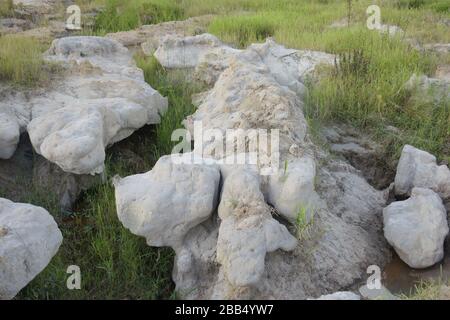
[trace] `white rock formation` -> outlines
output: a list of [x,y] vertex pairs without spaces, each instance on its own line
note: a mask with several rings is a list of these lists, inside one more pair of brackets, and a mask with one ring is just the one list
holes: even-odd
[[176,249],[180,247],[188,231],[210,217],[217,206],[220,175],[218,167],[213,165],[183,164],[174,164],[170,155],[159,159],[152,170],[146,173],[115,180],[117,213],[120,221],[135,234],[145,237],[150,246],[170,246]]
[[59,248],[62,242],[62,236],[60,231],[52,216],[43,208],[27,204],[19,203],[15,203],[6,199],[0,198],[0,299],[11,299],[37,275],[46,267]]
[[[182,249],[177,251],[173,275],[177,290],[183,297],[193,299],[305,299],[312,296],[318,296],[325,291],[336,291],[351,285],[366,275],[367,266],[374,264],[382,266],[387,262],[389,250],[382,234],[381,212],[386,202],[384,193],[374,189],[359,175],[357,170],[342,162],[332,161],[317,171],[317,193],[323,200],[317,204],[310,237],[301,240],[292,252],[277,250],[265,255],[265,270],[259,282],[255,285],[244,287],[238,287],[231,284],[223,267],[217,263],[218,234],[223,222],[218,220],[215,216],[191,230],[185,238]],[[234,190],[237,194],[251,187],[241,187]],[[234,234],[239,234],[240,230],[234,230]],[[253,239],[261,237],[259,232],[259,236],[253,235]],[[227,177],[233,173],[227,173]]]
[[219,48],[229,50],[230,54],[239,51],[226,46],[216,37],[210,34],[201,34],[201,35],[185,37],[171,36],[167,36],[162,42],[154,54],[163,67],[170,68],[195,68],[206,54],[211,51]]
[[248,61],[252,60],[258,64],[260,60],[279,84],[289,88],[298,93],[303,93],[305,89],[303,83],[305,79],[319,63],[330,64],[334,62],[334,56],[326,53],[313,51],[288,49],[269,38],[263,43],[253,44],[245,50],[238,50],[224,44],[214,36],[209,34],[203,34],[196,36],[181,38],[177,35],[169,36],[162,40],[160,46],[154,55],[165,68],[195,68],[195,78],[209,85],[214,85],[221,73],[229,67],[237,55]]
[[435,157],[429,153],[421,150],[409,145],[405,145],[404,147],[399,161],[395,178],[395,193],[402,196],[409,195],[414,187],[428,188],[431,189],[437,193],[444,199],[450,198],[450,171],[448,167],[444,165],[438,166]]
[[[160,115],[167,110],[167,99],[163,97],[144,81],[143,72],[136,67],[128,50],[115,41],[99,37],[69,37],[55,40],[45,56],[48,61],[61,63],[66,69],[62,79],[55,79],[50,87],[20,99],[11,96],[0,103],[0,114],[3,118],[0,122],[0,131],[9,130],[6,142],[0,141],[0,153],[6,157],[11,154],[12,145],[17,141],[17,125],[23,133],[27,128],[33,146],[37,152],[66,171],[77,174],[94,174],[103,172],[106,147],[127,137],[137,129],[147,124],[154,124],[160,122]],[[11,119],[5,121],[6,115]]]
[[316,299],[314,300],[361,300],[360,296],[352,292],[348,291],[343,291],[339,292],[336,292],[331,294],[323,295]]
[[221,220],[217,243],[217,260],[222,266],[224,274],[234,288],[250,286],[258,284],[265,270],[265,259],[266,253],[281,249],[288,251],[294,250],[297,244],[296,239],[289,232],[287,228],[272,218],[269,207],[265,202],[264,197],[260,190],[260,183],[259,176],[254,172],[238,169],[228,175],[224,183],[221,200],[218,211]]
[[440,261],[444,255],[444,241],[449,231],[446,212],[441,199],[435,192],[429,189],[417,188],[412,189],[411,196],[408,200],[395,202],[391,204],[383,210],[384,224],[384,233],[387,240],[393,247],[403,261],[413,268],[424,268],[429,267]]
[[[223,138],[204,139],[201,150],[194,144],[194,152],[219,160],[230,157],[236,150],[240,153],[252,152],[251,148],[257,144],[258,154],[257,164],[261,172],[269,172],[274,168],[280,169],[266,178],[262,189],[267,201],[277,209],[279,213],[291,221],[295,220],[300,209],[306,207],[313,211],[318,198],[314,191],[315,163],[312,156],[308,156],[307,125],[302,112],[302,102],[296,90],[300,87],[303,77],[312,70],[313,66],[324,61],[320,58],[311,58],[308,54],[301,58],[288,58],[289,54],[294,55],[291,51],[268,40],[265,44],[251,45],[249,49],[230,58],[230,65],[220,76],[212,89],[196,97],[197,111],[183,122],[196,141],[196,123],[201,123],[203,132],[221,133]],[[265,130],[266,142],[259,135],[259,142],[253,139],[248,140],[244,136],[251,137],[252,130]],[[243,135],[236,139],[227,135],[228,129],[233,129],[236,135],[240,129]],[[268,148],[277,146],[275,130],[280,134],[278,148]],[[285,57],[280,54],[285,51],[290,52]]]
[[[321,60],[286,49],[269,40],[265,43],[251,46],[248,50],[235,52],[215,68],[204,68],[206,78],[215,83],[211,90],[194,98],[198,110],[186,119],[185,124],[194,140],[194,151],[180,158],[208,159],[209,164],[199,163],[194,165],[206,168],[219,167],[222,183],[218,217],[210,207],[192,224],[187,220],[169,219],[180,226],[181,232],[174,232],[173,227],[161,224],[155,209],[148,205],[155,199],[161,199],[149,184],[139,187],[137,181],[145,180],[138,176],[130,177],[129,183],[116,182],[117,202],[119,215],[126,226],[133,225],[132,232],[147,236],[149,244],[174,246],[176,253],[173,275],[177,290],[183,297],[224,299],[247,298],[301,299],[339,290],[352,285],[365,274],[367,266],[374,264],[383,265],[390,253],[382,235],[381,212],[386,203],[386,194],[372,188],[353,167],[341,161],[331,160],[327,153],[314,146],[308,138],[306,121],[302,112],[301,88],[306,77]],[[259,145],[257,163],[227,164],[226,160],[235,155],[250,155],[252,141],[231,138],[225,134],[228,129],[240,129],[245,134],[258,129],[265,130],[270,144]],[[308,235],[299,242],[287,231],[306,226],[285,226],[273,218],[272,212],[294,223],[301,208],[309,208]],[[202,59],[214,66],[214,50],[221,50],[219,44],[200,59],[206,49],[204,45],[185,55],[190,59],[189,70],[198,72]],[[167,182],[167,188],[186,197],[169,175],[158,174],[161,186]],[[172,43],[180,46],[174,52],[182,52],[182,41]],[[278,168],[268,176],[266,168]],[[197,132],[200,120],[203,132]],[[183,168],[193,164],[177,164]],[[173,217],[173,210],[166,211]],[[170,47],[163,44],[165,51]],[[317,160],[322,164],[318,169]],[[279,130],[278,135],[271,130]]]
[[[218,79],[211,90],[196,97],[197,111],[184,122],[194,138],[194,156],[212,159],[219,166],[223,183],[218,216],[214,214],[182,235],[177,248],[173,276],[177,290],[185,298],[212,298],[216,299],[257,298],[300,299],[340,290],[353,284],[365,274],[367,266],[374,264],[382,266],[387,260],[389,251],[382,234],[381,212],[386,203],[386,194],[371,187],[353,167],[341,161],[331,160],[327,153],[316,147],[309,141],[306,122],[302,112],[301,93],[293,83],[303,83],[302,74],[296,74],[300,65],[308,65],[308,58],[288,67],[281,56],[276,59],[277,46],[269,42],[256,45],[233,56],[222,66],[211,71],[209,79]],[[257,129],[279,129],[279,149],[275,150],[266,146],[258,150],[263,159],[255,165],[225,165],[223,159],[229,159],[233,153],[246,154],[249,141],[232,140],[223,135],[229,129],[241,129],[245,132]],[[299,245],[294,245],[295,239],[286,231],[296,229],[292,225],[286,228],[272,217],[269,211],[291,221],[295,220],[298,208],[310,207],[308,236],[301,239]],[[194,130],[196,121],[202,121],[203,135],[208,129],[218,134],[212,139],[205,139]],[[263,168],[272,165],[279,167],[278,176],[257,176]],[[144,216],[140,207],[130,210],[130,216]],[[167,238],[166,230],[159,228],[157,238]],[[140,193],[132,192],[126,197],[133,199]],[[286,69],[290,70],[286,74],[273,72]],[[269,157],[278,154],[280,159]],[[228,141],[232,148],[225,148]],[[269,131],[268,140],[273,137]],[[315,166],[319,160],[322,166]]]

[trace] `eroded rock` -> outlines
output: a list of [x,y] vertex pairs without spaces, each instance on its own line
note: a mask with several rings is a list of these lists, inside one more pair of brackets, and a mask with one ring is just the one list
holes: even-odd
[[[182,231],[176,240],[177,246],[173,276],[177,290],[184,298],[207,299],[302,299],[348,288],[366,275],[367,266],[374,264],[382,266],[387,262],[390,252],[382,233],[382,209],[386,204],[386,192],[374,190],[357,170],[343,161],[331,160],[329,154],[311,143],[308,134],[308,127],[302,111],[302,87],[305,80],[321,60],[309,57],[279,46],[269,40],[263,44],[254,45],[231,56],[228,61],[212,71],[208,79],[217,79],[212,89],[193,98],[199,109],[184,122],[194,140],[194,152],[185,156],[211,160],[210,164],[198,163],[199,166],[218,165],[223,182],[218,215],[210,214],[207,220]],[[247,133],[252,130],[266,130],[271,145],[276,145],[278,135],[278,148],[264,147],[258,149],[258,162],[244,165],[239,163],[229,164],[226,160],[250,152],[251,139],[241,140],[227,137],[226,131],[230,129]],[[122,193],[130,189],[129,199],[152,194],[151,188],[137,192],[131,184],[123,187]],[[206,139],[195,130],[200,122],[204,133],[210,130],[214,139]],[[149,210],[143,210],[139,205],[129,211],[138,216],[148,215]],[[306,220],[299,215],[306,206],[310,211]],[[173,231],[159,235],[159,238],[173,237]],[[195,68],[188,67],[193,73],[207,53]],[[169,184],[174,185],[167,177],[163,179]],[[160,233],[170,229],[158,228]],[[298,235],[298,242],[292,234]]]
[[172,162],[170,154],[159,159],[152,170],[146,173],[115,180],[117,210],[120,221],[135,234],[145,237],[150,246],[169,246],[175,249],[180,247],[186,234],[193,228],[209,218],[217,206],[220,177],[219,169],[213,165],[209,166],[193,164],[177,164]]
[[45,209],[28,204],[19,203],[15,203],[6,199],[0,198],[0,299],[11,299],[37,275],[44,269],[58,250],[62,240],[62,236],[55,221]]
[[[13,126],[21,131],[27,130],[34,148],[37,152],[67,172],[78,174],[94,174],[103,172],[106,147],[129,136],[137,129],[147,124],[154,124],[160,122],[160,116],[167,108],[167,100],[145,82],[142,70],[138,69],[127,49],[115,41],[99,37],[70,37],[55,40],[45,56],[48,61],[60,63],[65,69],[64,77],[53,80],[51,86],[19,97],[10,95],[0,103],[0,114],[10,117],[5,126],[0,127],[0,131]],[[0,152],[5,155],[10,155],[12,146],[17,139],[16,130],[12,131]]]
[[217,246],[217,260],[222,266],[224,274],[234,289],[241,287],[254,286],[259,282],[264,272],[266,253],[281,249],[288,251],[295,249],[297,242],[284,225],[273,219],[269,207],[265,202],[264,197],[260,190],[260,182],[257,174],[240,169],[229,174],[224,183],[221,200],[218,211],[221,222],[219,230]]
[[154,54],[154,55],[163,67],[168,68],[195,68],[206,54],[212,50],[226,47],[218,38],[210,34],[202,34],[200,35],[192,36],[188,37],[168,36],[164,39]]

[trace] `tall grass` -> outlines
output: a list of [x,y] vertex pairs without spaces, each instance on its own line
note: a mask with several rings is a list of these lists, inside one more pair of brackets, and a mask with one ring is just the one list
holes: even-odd
[[10,17],[14,15],[14,5],[13,0],[2,0],[2,2],[0,2],[0,17]]
[[[397,157],[402,145],[407,142],[434,153],[440,158],[450,158],[450,153],[448,145],[450,125],[448,101],[432,103],[410,99],[411,94],[402,88],[413,73],[431,75],[439,61],[437,57],[413,50],[403,39],[407,37],[416,37],[422,42],[448,42],[450,35],[444,24],[439,22],[447,16],[430,10],[432,4],[439,4],[439,1],[428,1],[423,5],[410,3],[407,9],[398,3],[383,1],[375,1],[381,6],[383,23],[399,25],[406,31],[405,35],[392,38],[366,28],[366,8],[372,1],[352,1],[351,6],[352,25],[348,27],[340,28],[330,28],[331,23],[348,16],[349,1],[282,1],[278,2],[252,1],[247,4],[247,9],[253,9],[257,11],[237,15],[232,12],[228,15],[220,16],[213,20],[208,30],[222,39],[239,47],[245,47],[254,42],[262,41],[267,36],[273,36],[277,42],[293,48],[319,50],[339,55],[341,63],[331,68],[323,68],[319,81],[309,84],[309,94],[307,98],[306,111],[308,117],[324,122],[333,121],[349,122],[353,125],[372,131],[373,135],[383,141],[392,157]],[[404,133],[395,136],[383,129],[389,125],[397,127]],[[240,1],[223,1],[229,10],[233,8],[232,4]],[[210,5],[208,1],[202,0],[201,3]]]
[[49,65],[45,63],[42,57],[42,52],[46,49],[38,41],[32,38],[21,36],[8,35],[0,37],[0,81],[6,81],[21,85],[32,85],[45,80],[48,78]]
[[171,141],[172,132],[176,129],[183,128],[182,121],[189,115],[195,113],[195,108],[191,101],[191,96],[195,93],[202,91],[202,88],[194,83],[187,82],[184,73],[176,73],[168,74],[154,57],[146,57],[142,55],[138,55],[135,57],[138,67],[144,70],[144,75],[146,80],[151,86],[159,91],[163,95],[168,97],[169,101],[169,108],[162,120],[155,128],[155,133],[156,139],[152,148],[154,148],[153,153],[156,159],[163,155],[170,154],[173,148],[179,141]]
[[94,27],[94,32],[101,34],[112,32],[125,31],[137,28],[139,26],[145,24],[154,24],[166,21],[177,20],[181,19],[183,16],[183,11],[179,5],[174,1],[158,0],[132,0],[128,1],[116,0],[105,0],[104,7],[101,13],[96,16]]

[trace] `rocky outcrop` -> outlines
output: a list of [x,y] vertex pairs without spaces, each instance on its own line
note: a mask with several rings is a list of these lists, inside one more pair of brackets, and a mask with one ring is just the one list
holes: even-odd
[[395,193],[400,196],[409,196],[414,187],[428,188],[439,194],[444,200],[450,198],[450,169],[445,165],[437,165],[436,157],[425,151],[421,150],[409,145],[405,145],[404,147],[399,161],[395,178]]
[[170,69],[189,68],[195,69],[194,77],[198,80],[211,86],[215,84],[219,77],[230,65],[236,61],[235,57],[239,56],[240,60],[263,62],[270,73],[280,85],[287,87],[297,93],[304,93],[303,83],[318,64],[330,64],[334,62],[334,56],[322,52],[288,49],[276,43],[269,37],[265,43],[253,44],[245,50],[237,50],[223,43],[213,35],[207,34],[194,36],[183,38],[176,36],[168,36],[162,41],[160,46],[154,55],[163,66]]
[[[208,79],[217,79],[212,89],[194,98],[199,109],[184,122],[194,140],[194,151],[177,158],[196,160],[200,158],[199,167],[218,166],[221,178],[218,215],[213,211],[202,216],[203,222],[183,228],[189,219],[183,221],[175,241],[151,242],[156,245],[177,243],[173,276],[177,290],[184,298],[211,298],[215,299],[254,298],[300,299],[336,291],[352,285],[365,274],[367,266],[374,264],[383,266],[390,254],[382,235],[381,212],[386,203],[386,194],[371,187],[355,168],[342,161],[331,160],[328,153],[312,144],[308,135],[308,127],[302,111],[302,87],[305,79],[326,54],[310,52],[304,55],[275,44],[271,39],[263,44],[253,45],[230,56],[223,70],[213,68]],[[118,212],[126,212],[130,219],[154,232],[153,237],[164,239],[175,237],[171,227],[156,227],[160,223],[146,218],[147,224],[140,217],[150,217],[150,211],[142,208],[140,198],[158,198],[149,186],[138,190],[135,182],[116,186]],[[266,132],[269,143],[258,149],[257,163],[226,162],[237,155],[251,156],[251,138],[242,140],[227,137],[226,132],[231,129],[244,133],[261,129]],[[170,178],[164,177],[160,181],[171,185],[170,190],[185,195]],[[198,60],[197,66],[187,68],[194,73],[207,54]],[[194,164],[189,162],[175,164],[181,168]],[[197,131],[199,122],[204,130],[200,135]],[[292,234],[300,235],[297,241]]]
[[38,274],[45,268],[57,251],[62,241],[62,235],[54,220],[45,209],[28,204],[16,203],[10,201],[6,199],[0,198],[0,299],[11,299]]
[[[383,266],[389,258],[389,250],[382,234],[381,212],[386,202],[384,193],[374,189],[359,175],[358,171],[346,163],[338,161],[332,161],[319,169],[316,179],[318,196],[322,199],[316,204],[309,236],[300,239],[297,246],[291,251],[278,250],[266,254],[264,271],[257,284],[242,287],[233,285],[230,281],[227,273],[219,262],[219,233],[224,227],[231,234],[238,238],[244,227],[234,229],[228,225],[222,227],[223,221],[214,215],[207,221],[192,229],[186,236],[181,250],[177,251],[173,275],[177,290],[183,297],[193,299],[242,299],[246,298],[257,299],[305,299],[312,296],[319,296],[325,292],[333,292],[352,285],[366,274],[366,267],[372,264]],[[254,184],[240,183],[240,188],[234,187],[235,197],[252,187],[255,193]],[[251,244],[265,235],[262,231],[253,233]],[[294,232],[296,227],[287,224],[289,231]],[[222,196],[220,207],[227,204]],[[241,270],[244,274],[247,266],[241,265]],[[230,205],[239,203],[235,201],[228,201]],[[227,178],[231,173],[225,173]],[[253,209],[248,205],[248,211]]]
[[415,187],[411,192],[411,196],[408,200],[395,202],[391,204],[383,210],[384,224],[384,233],[387,240],[393,247],[403,261],[413,268],[425,268],[433,265],[443,259],[444,253],[444,241],[449,231],[446,212],[441,199],[433,190]]
[[220,49],[229,50],[229,54],[232,54],[238,51],[224,45],[219,39],[212,35],[208,34],[199,35],[187,37],[169,36],[165,37],[156,51],[154,55],[163,67],[168,68],[195,68],[208,52]]
[[0,102],[0,111],[3,120],[8,117],[8,121],[1,121],[0,131],[10,130],[7,136],[1,140],[0,152],[5,158],[11,155],[11,151],[18,142],[17,129],[21,132],[27,130],[34,148],[41,155],[67,172],[78,174],[94,174],[103,172],[106,147],[129,136],[135,130],[147,124],[154,124],[160,122],[160,116],[167,108],[167,100],[154,90],[144,81],[143,72],[136,67],[128,50],[115,41],[98,37],[70,37],[55,40],[45,56],[47,61],[60,63],[65,69],[63,79],[55,79],[50,87],[28,95],[18,97],[10,95]]

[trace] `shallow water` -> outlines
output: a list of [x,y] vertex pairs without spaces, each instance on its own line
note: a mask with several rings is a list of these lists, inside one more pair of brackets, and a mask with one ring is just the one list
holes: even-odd
[[416,285],[421,281],[427,281],[431,280],[436,281],[440,281],[443,283],[448,283],[450,279],[450,246],[447,245],[444,259],[440,262],[433,266],[425,269],[414,269],[410,267],[405,263],[394,253],[393,259],[385,268],[383,272],[383,285],[394,294],[410,294],[414,293]]

